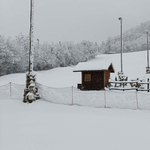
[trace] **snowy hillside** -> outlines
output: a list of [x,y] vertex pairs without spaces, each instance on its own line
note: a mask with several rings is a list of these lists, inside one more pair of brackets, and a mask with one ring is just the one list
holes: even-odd
[[[47,86],[54,87],[68,87],[72,86],[76,87],[78,82],[79,84],[81,79],[81,74],[79,73],[75,73],[72,71],[76,69],[76,66],[71,66],[73,67],[61,67],[53,69],[46,71],[41,71],[37,72],[37,82]],[[147,52],[145,51],[141,51],[143,52],[124,53],[123,56],[123,70],[125,74],[126,75],[131,79],[142,78],[146,78],[150,77],[150,75],[148,75],[144,72],[146,72],[147,60],[146,62],[147,55],[146,57]],[[120,72],[120,54],[112,54],[108,55],[99,55],[94,59],[84,63],[86,68],[87,64],[92,66],[92,65],[97,63],[97,65],[103,63],[108,62],[112,62],[115,70],[115,73],[112,73],[111,76],[112,79],[115,79],[115,75],[116,77],[119,70]],[[25,82],[26,78],[24,73],[20,73],[22,74],[15,74],[3,76],[2,75],[0,85],[3,85],[9,83],[7,82],[11,82],[21,84],[25,84]],[[95,67],[94,65],[93,68]]]
[[[22,103],[22,98],[11,99],[9,98],[2,98],[5,91],[1,91],[0,104],[0,150],[101,150],[149,150],[150,148],[149,142],[150,110],[144,110],[136,109],[136,101],[130,102],[130,92],[124,97],[122,93],[118,95],[114,94],[108,95],[107,99],[110,98],[109,103],[113,105],[113,100],[119,104],[126,101],[133,106],[131,110],[127,109],[116,109],[115,105],[110,108],[102,108],[99,103],[104,96],[104,91],[98,91],[97,93],[103,94],[101,96],[88,92],[85,98],[81,99],[84,106],[90,106],[86,104],[91,101],[87,98],[91,95],[94,94],[96,98],[92,103],[100,105],[100,108],[90,107],[86,107],[74,105],[66,105],[54,104],[41,100],[28,104]],[[71,86],[76,87],[77,83],[81,83],[81,74],[72,72],[75,70],[76,66],[59,68],[58,68],[47,71],[43,71],[37,72],[37,82],[48,87],[56,87],[60,89],[64,89],[61,87],[70,87],[70,93],[71,91]],[[146,60],[146,51],[142,52],[130,53],[123,54],[123,69],[125,73],[130,79],[139,78],[149,78],[150,76],[145,74]],[[111,75],[112,80],[116,76],[118,71],[120,71],[120,54],[114,54],[112,55],[98,55],[95,60],[88,61],[85,65],[92,65],[94,63],[103,63],[108,61],[113,63],[115,69],[115,73]],[[25,85],[25,74],[12,74],[0,78],[0,87],[10,82],[20,84],[20,88],[17,92]],[[144,98],[148,97],[143,94],[140,98],[140,103],[145,102]],[[145,103],[149,108],[150,103]],[[134,92],[131,98],[136,96]],[[51,98],[55,95],[47,95]],[[62,94],[59,100],[63,100]],[[119,98],[123,98],[123,100]]]
[[[139,51],[147,49],[146,34],[145,30],[146,31],[150,32],[150,21],[146,21],[148,22],[140,23],[142,24],[134,28],[132,28],[126,31],[123,31],[123,50],[124,52]],[[100,52],[103,53],[107,53],[114,52],[119,53],[120,51],[120,35],[113,37],[109,37],[105,42],[103,41],[100,47]]]

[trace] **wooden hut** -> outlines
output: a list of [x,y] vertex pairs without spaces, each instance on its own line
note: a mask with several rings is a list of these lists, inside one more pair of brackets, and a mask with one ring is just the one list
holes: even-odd
[[110,73],[114,73],[115,71],[112,63],[106,63],[106,62],[100,65],[98,65],[98,63],[96,68],[93,64],[92,66],[89,62],[85,63],[80,63],[76,66],[76,70],[72,71],[75,72],[81,72],[81,81],[82,83],[77,85],[78,88],[82,90],[103,90],[108,84],[109,86],[109,83]]

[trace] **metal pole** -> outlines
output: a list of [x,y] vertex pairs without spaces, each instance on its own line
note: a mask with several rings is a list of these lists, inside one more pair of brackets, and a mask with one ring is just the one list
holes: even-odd
[[72,106],[73,104],[73,85],[72,87]]
[[148,31],[146,31],[147,35],[147,66],[149,70],[149,56],[148,43]]
[[138,99],[137,92],[136,90],[136,97],[137,109],[139,109],[138,103]]
[[38,43],[38,49],[39,47],[39,39],[37,39]]
[[120,40],[121,44],[121,74],[123,71],[123,63],[122,56],[123,50],[122,37],[122,18],[121,17],[117,18],[120,20],[120,31],[121,29],[120,34],[120,38],[121,42]]
[[10,83],[10,99],[11,97],[11,81]]
[[149,92],[149,77],[147,80],[147,92]]
[[104,89],[104,108],[106,108],[106,91]]

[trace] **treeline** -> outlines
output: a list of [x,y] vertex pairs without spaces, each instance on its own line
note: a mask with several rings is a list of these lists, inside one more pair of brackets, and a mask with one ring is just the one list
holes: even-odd
[[[72,42],[54,43],[50,44],[48,43],[40,44],[38,45],[37,41],[34,45],[34,71],[51,69],[57,67],[63,67],[73,65],[75,65],[80,62],[84,62],[95,57],[97,54],[99,48],[97,44],[89,41],[82,41],[82,42],[75,44]],[[17,36],[16,35],[15,39],[10,38],[6,38],[2,36],[0,36],[0,76],[13,73],[26,72],[28,71],[29,61],[29,38],[21,34]]]
[[[123,34],[123,51],[126,52],[139,51],[146,50],[147,48],[147,40],[146,35],[147,37],[145,30],[147,30],[150,34],[150,21],[143,23],[141,23],[141,25],[126,31]],[[103,53],[116,53],[120,52],[120,37],[119,35],[114,37],[109,37],[106,42],[102,42],[101,46],[100,47],[100,52]]]

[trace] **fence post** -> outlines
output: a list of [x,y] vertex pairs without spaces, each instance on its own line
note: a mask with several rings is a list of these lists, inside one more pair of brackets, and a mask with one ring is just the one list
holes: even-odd
[[[115,81],[117,81],[117,77],[115,77]],[[116,82],[115,84],[115,88],[117,86]]]
[[136,99],[137,109],[139,109],[138,102],[137,91],[136,92]]
[[72,106],[73,104],[73,85],[72,87]]
[[11,81],[10,83],[10,99],[11,97]]
[[149,77],[147,80],[148,83],[147,84],[147,92],[149,92]]
[[104,108],[106,108],[106,91],[104,89]]

